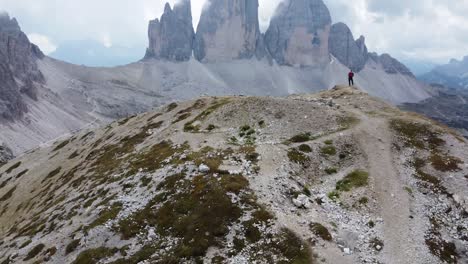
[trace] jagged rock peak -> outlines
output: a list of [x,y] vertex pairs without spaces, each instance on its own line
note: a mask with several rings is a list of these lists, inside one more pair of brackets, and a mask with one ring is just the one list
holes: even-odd
[[21,30],[18,23],[16,19],[14,18],[11,19],[8,13],[4,12],[0,12],[0,28],[5,31],[19,31]]
[[396,59],[392,57],[388,54],[383,54],[379,56],[377,53],[369,53],[369,57],[375,62],[379,64],[383,67],[384,71],[390,74],[398,74],[398,73],[409,76],[414,77],[414,75],[404,64],[400,62]]
[[36,60],[45,57],[37,46],[31,43],[27,37],[22,31],[15,18],[10,18],[8,14],[2,13],[0,16],[0,118],[11,120],[21,117],[27,111],[27,107],[23,97],[24,94],[37,101],[37,90],[45,81],[44,77],[37,67]]
[[149,47],[146,52],[145,59],[155,58],[156,59],[164,59],[172,61],[186,61],[191,58],[194,35],[195,35],[192,22],[191,4],[190,0],[182,0],[177,3],[172,10],[170,4],[166,2],[164,14],[160,17],[162,18],[150,21],[148,30],[149,42]]
[[331,18],[329,10],[322,0],[287,0],[279,5],[267,31],[265,35],[265,39],[266,45],[271,55],[279,64],[290,65],[310,65],[323,63],[329,61],[328,50],[328,38],[331,22]]
[[194,47],[194,54],[197,59],[204,62],[227,61],[235,59],[248,59],[255,56],[259,59],[265,55],[265,50],[263,42],[263,38],[259,28],[258,11],[258,0],[211,0],[208,7],[202,13],[199,25],[198,25]]
[[361,71],[364,67],[367,61],[368,57],[368,53],[367,48],[365,44],[365,39],[362,35],[356,42],[351,31],[347,25],[343,23],[337,23],[331,26],[329,41],[329,49],[331,54],[336,58],[343,64],[349,68],[357,72]]

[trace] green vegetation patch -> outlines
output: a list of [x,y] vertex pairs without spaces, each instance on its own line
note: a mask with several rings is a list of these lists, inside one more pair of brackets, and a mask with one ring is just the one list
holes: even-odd
[[[201,263],[209,247],[222,248],[226,246],[225,236],[229,233],[229,227],[236,223],[240,223],[243,227],[243,236],[234,238],[235,248],[233,254],[239,253],[248,242],[252,243],[268,237],[259,227],[269,224],[273,217],[268,211],[256,203],[256,198],[248,187],[249,183],[245,177],[222,174],[215,178],[212,174],[188,178],[183,174],[176,174],[165,178],[157,187],[158,193],[144,208],[119,222],[115,228],[122,235],[122,239],[129,239],[147,231],[147,227],[153,227],[161,237],[161,242],[166,238],[177,238],[176,243],[169,252],[155,255],[161,247],[160,242],[146,245],[138,252],[128,257],[117,260],[114,264],[137,263],[146,260],[152,263],[176,263],[183,259],[187,262]],[[282,230],[273,242],[270,238],[268,244],[255,244],[254,253],[263,250],[263,255],[251,256],[257,260],[261,258],[268,259],[273,253],[295,261],[294,263],[310,263],[312,257],[306,244],[289,230]],[[251,219],[242,222],[242,217],[246,211],[251,211]],[[228,193],[236,195],[239,199],[239,203],[233,203]]]
[[11,198],[13,194],[17,187],[18,186],[15,186],[12,188],[1,197],[0,198],[0,202],[2,202],[6,201]]
[[115,219],[122,209],[123,208],[123,204],[119,202],[114,202],[110,207],[102,211],[97,218],[90,225],[85,228],[85,230],[89,230],[94,228],[98,226],[104,225],[107,222],[112,219]]
[[194,125],[195,122],[200,121],[200,122],[206,119],[206,118],[217,110],[230,102],[230,100],[226,98],[227,99],[216,100],[208,107],[192,120],[184,125],[184,131],[187,132],[198,132],[200,129],[200,127]]
[[[193,256],[203,256],[208,248],[212,246],[219,246],[219,239],[229,232],[228,226],[241,217],[241,210],[237,205],[232,203],[230,197],[225,193],[230,192],[238,194],[248,186],[248,182],[244,177],[223,175],[220,181],[211,176],[198,176],[189,181],[181,175],[173,175],[168,178],[157,188],[164,191],[149,202],[145,208],[119,223],[118,228],[124,240],[135,236],[147,226],[153,226],[157,228],[158,232],[164,236],[178,237],[180,241],[174,250],[174,254],[180,258],[189,258]],[[154,205],[163,203],[158,209]]]
[[435,132],[429,125],[415,122],[412,122],[400,119],[395,119],[390,122],[390,127],[406,140],[406,144],[419,149],[434,149],[444,145],[445,141],[439,137],[439,133]]
[[55,169],[48,173],[45,178],[40,182],[43,183],[49,179],[55,176],[60,173],[60,172],[62,168],[63,167],[59,167]]
[[327,195],[327,196],[330,200],[335,201],[335,202],[339,200],[340,196],[340,193],[337,191],[331,191],[333,192],[329,192]]
[[337,123],[339,124],[340,128],[339,130],[341,131],[349,129],[360,122],[361,121],[357,118],[353,116],[343,116],[337,118]]
[[313,263],[313,258],[312,253],[309,246],[293,232],[288,229],[283,229],[280,235],[280,240],[277,246],[273,246],[277,250],[283,254],[288,260],[287,262],[278,262],[281,263],[306,264]]
[[26,256],[26,257],[22,260],[27,261],[35,257],[44,249],[45,245],[43,244],[38,244],[28,252]]
[[[148,149],[142,151],[132,156],[129,160],[129,169],[126,175],[132,175],[136,173],[141,169],[146,172],[151,172],[155,171],[163,166],[163,161],[177,154],[181,154],[190,147],[186,144],[179,146],[175,146],[169,141],[163,141],[159,143],[152,146]],[[182,161],[178,160],[174,160],[174,163],[181,163]]]
[[431,228],[430,232],[426,236],[425,242],[432,254],[438,257],[442,262],[447,263],[454,264],[458,263],[459,254],[457,252],[456,245],[452,242],[447,241],[442,238],[440,231],[440,223],[435,219],[431,217]]
[[333,167],[328,167],[330,168],[326,168],[325,171],[328,175],[336,174],[338,172],[337,168]]
[[287,141],[294,143],[301,143],[313,140],[314,138],[311,133],[304,133],[293,136],[291,139],[290,139]]
[[174,124],[175,124],[188,118],[191,116],[191,113],[184,113],[179,115],[178,115],[176,119],[171,123]]
[[309,158],[299,151],[297,149],[293,148],[288,151],[288,154],[287,154],[290,161],[295,163],[304,165],[305,164],[310,160]]
[[26,174],[29,170],[30,169],[26,169],[22,171],[15,176],[16,180],[17,179],[21,177]]
[[53,152],[55,152],[63,148],[69,144],[70,143],[70,139],[66,140],[57,145],[53,150]]
[[[158,148],[159,143],[149,150],[150,153],[142,153],[131,155],[134,151],[136,146],[144,142],[148,135],[148,130],[161,126],[161,121],[156,123],[151,123],[142,128],[140,132],[132,136],[128,136],[124,138],[117,144],[109,145],[93,151],[87,156],[86,160],[93,160],[90,172],[92,172],[92,176],[95,178],[106,180],[106,177],[122,169],[122,164],[134,158],[134,163],[137,163],[143,159],[148,160],[145,156],[154,153],[154,148]],[[170,143],[164,143],[166,145],[170,145]],[[161,164],[156,163],[158,167]],[[165,155],[163,153],[159,156]]]
[[447,192],[446,188],[442,185],[442,181],[437,177],[428,173],[425,172],[424,169],[426,162],[425,160],[419,158],[415,158],[413,165],[415,168],[416,172],[415,177],[421,181],[423,186],[432,190],[436,192],[446,193]]
[[75,251],[75,250],[80,244],[80,239],[76,239],[72,241],[66,246],[65,250],[65,254],[67,255],[74,251]]
[[113,248],[99,247],[100,248],[89,249],[84,251],[80,253],[72,264],[92,264],[97,263],[102,259],[110,257],[114,255],[119,251],[117,248]]
[[350,191],[354,188],[362,187],[367,186],[368,183],[369,173],[365,171],[359,170],[355,170],[349,174],[342,180],[338,181],[336,185],[336,190],[339,191],[346,191],[346,192]]
[[212,131],[217,128],[216,127],[216,126],[212,124],[209,124],[206,129],[208,131]]
[[437,170],[443,172],[449,172],[458,171],[462,169],[458,166],[463,163],[460,159],[452,156],[446,155],[441,155],[433,152],[429,159],[433,167]]
[[174,109],[178,107],[178,104],[174,102],[170,104],[169,104],[166,109],[166,112],[170,112],[174,110]]
[[337,154],[337,151],[335,147],[331,145],[327,145],[321,148],[321,153],[326,156],[333,156]]
[[332,241],[332,236],[326,227],[319,223],[311,223],[309,226],[311,231],[317,236],[318,236],[324,240],[328,241]]
[[74,151],[68,158],[69,160],[70,158],[70,160],[75,158],[79,156],[79,152],[78,151]]
[[20,161],[16,163],[10,167],[5,171],[7,174],[11,173],[12,171],[16,169],[21,165],[21,161]]
[[310,153],[312,152],[312,148],[308,145],[306,144],[302,144],[297,148],[301,151],[305,153]]
[[24,243],[20,245],[19,249],[21,249],[27,246],[31,243],[32,243],[32,240],[30,239],[24,242]]

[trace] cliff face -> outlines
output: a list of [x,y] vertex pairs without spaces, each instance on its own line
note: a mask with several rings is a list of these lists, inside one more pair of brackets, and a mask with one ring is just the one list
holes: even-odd
[[38,69],[36,64],[36,60],[45,57],[38,47],[30,43],[27,37],[21,30],[15,18],[11,19],[7,14],[0,14],[0,117],[4,119],[13,120],[20,117],[27,111],[27,107],[23,97],[24,94],[34,100],[37,100],[37,88],[44,82],[44,78]]
[[174,6],[173,11],[168,3],[166,4],[164,13],[159,21],[159,18],[150,22],[148,31],[149,41],[149,47],[145,56],[145,59],[153,58],[160,59],[164,59],[172,61],[186,61],[191,58],[194,35],[195,35],[192,22],[191,4],[189,0],[183,0]]
[[263,38],[259,28],[258,11],[258,0],[212,0],[209,6],[203,12],[197,30],[194,48],[194,54],[196,59],[205,62],[212,62],[227,61],[235,59],[247,59],[255,57],[260,58],[265,55],[265,49],[263,43]]
[[336,23],[331,28],[329,39],[329,49],[331,54],[336,58],[343,64],[349,68],[357,72],[361,71],[364,67],[367,61],[368,57],[368,53],[364,38],[362,35],[356,42],[351,31],[346,24],[342,23]]
[[290,0],[280,4],[265,35],[265,42],[268,49],[274,59],[281,65],[313,65],[325,63],[329,61],[328,38],[330,30],[331,21],[331,17],[328,9],[321,0]]

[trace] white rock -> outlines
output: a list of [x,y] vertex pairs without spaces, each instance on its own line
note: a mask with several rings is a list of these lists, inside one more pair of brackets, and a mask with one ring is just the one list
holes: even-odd
[[343,251],[346,255],[350,255],[351,254],[351,250],[348,248],[344,248]]
[[377,245],[376,248],[379,252],[382,248],[380,245]]
[[200,164],[199,168],[198,169],[199,171],[205,173],[210,171],[210,169],[207,165],[203,164]]
[[308,197],[305,195],[301,194],[295,199],[293,199],[293,203],[296,207],[301,208],[309,209],[311,206],[311,204]]

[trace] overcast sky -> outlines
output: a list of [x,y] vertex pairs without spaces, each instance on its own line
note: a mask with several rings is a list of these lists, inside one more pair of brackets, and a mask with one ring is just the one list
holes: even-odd
[[[345,22],[350,26],[356,39],[360,35],[366,36],[369,50],[381,53],[387,52],[402,60],[414,59],[439,63],[447,62],[451,58],[460,58],[468,54],[468,0],[329,0],[324,0],[331,12],[334,22]],[[149,20],[161,16],[165,1],[157,0],[0,0],[0,7],[18,19],[23,29],[34,42],[47,54],[52,52],[64,42],[74,40],[95,40],[107,46],[120,46],[144,49],[147,45],[147,25]],[[281,0],[260,0],[260,21],[262,30],[265,30],[276,7]],[[192,4],[195,27],[206,0],[192,0]],[[172,4],[178,0],[168,0]]]

